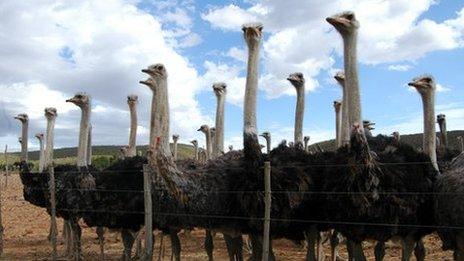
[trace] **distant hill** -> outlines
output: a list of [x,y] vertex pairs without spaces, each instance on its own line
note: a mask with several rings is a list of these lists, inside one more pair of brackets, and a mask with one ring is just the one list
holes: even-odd
[[[107,156],[118,157],[120,152],[121,145],[96,145],[92,146],[92,156]],[[77,153],[77,147],[69,147],[67,148],[59,148],[54,150],[54,158],[56,159],[65,158],[76,157]],[[193,157],[193,146],[185,144],[178,144],[178,155],[179,159],[183,159]],[[29,151],[29,159],[34,161],[39,159],[39,151]],[[141,151],[144,156],[148,146],[144,145],[145,146],[137,146],[137,152]],[[11,156],[17,157],[21,154],[18,152],[14,152],[16,153],[11,153]]]
[[[459,141],[457,139],[458,136],[464,136],[464,131],[462,130],[458,130],[454,131],[448,131],[448,145],[450,149],[460,150],[461,149]],[[421,134],[411,134],[407,135],[401,135],[401,141],[411,145],[412,146],[416,148],[422,148],[422,140],[423,135]],[[313,148],[319,145],[323,150],[331,151],[329,150],[335,150],[336,146],[335,145],[335,140],[331,140],[325,141],[313,144],[309,147]],[[437,134],[439,134],[438,131]]]

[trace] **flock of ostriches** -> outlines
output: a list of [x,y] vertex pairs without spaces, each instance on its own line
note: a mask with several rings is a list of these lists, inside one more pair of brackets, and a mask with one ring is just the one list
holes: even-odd
[[[225,83],[217,83],[212,85],[218,101],[215,131],[204,124],[199,130],[206,134],[206,150],[198,150],[198,141],[191,141],[195,149],[195,158],[191,160],[176,160],[178,135],[174,135],[173,154],[169,142],[169,106],[166,68],[159,63],[142,70],[149,78],[139,82],[153,90],[149,151],[146,157],[136,155],[135,142],[137,123],[136,107],[137,95],[128,96],[131,119],[129,146],[123,148],[124,157],[107,169],[97,170],[91,166],[90,133],[90,97],[80,92],[67,101],[79,106],[82,112],[79,136],[77,166],[63,165],[54,166],[56,190],[56,216],[64,218],[69,255],[78,260],[82,258],[79,220],[83,220],[88,226],[96,228],[102,244],[104,240],[102,228],[120,229],[124,245],[123,259],[130,260],[132,247],[144,223],[143,165],[148,163],[152,170],[151,174],[154,228],[170,235],[175,259],[180,260],[181,245],[178,236],[178,231],[199,228],[206,229],[205,245],[209,259],[213,260],[213,233],[223,233],[230,260],[242,260],[242,235],[247,235],[251,245],[251,260],[261,260],[263,243],[264,183],[263,166],[265,161],[271,161],[272,198],[270,239],[285,238],[298,242],[307,241],[307,260],[318,260],[324,258],[319,249],[322,235],[330,235],[333,261],[337,258],[336,248],[340,239],[346,242],[350,260],[365,260],[361,242],[368,240],[376,240],[375,255],[377,261],[385,256],[385,242],[394,239],[402,245],[402,260],[409,260],[413,253],[418,260],[424,260],[426,252],[421,239],[429,234],[437,231],[443,242],[443,248],[453,250],[455,260],[464,260],[464,155],[446,149],[446,132],[443,115],[438,117],[443,134],[437,146],[434,105],[435,83],[432,76],[426,75],[415,78],[408,84],[419,92],[424,106],[424,137],[422,150],[401,142],[398,132],[391,136],[371,136],[372,123],[362,121],[356,57],[357,32],[359,24],[352,12],[345,12],[326,19],[342,36],[344,47],[344,71],[335,76],[343,91],[341,102],[334,102],[337,123],[336,142],[338,149],[334,151],[308,150],[309,137],[303,137],[302,130],[305,80],[302,73],[293,73],[287,78],[297,91],[297,99],[294,141],[288,144],[284,142],[274,149],[270,149],[270,132],[260,134],[267,140],[267,153],[263,153],[258,138],[256,118],[259,52],[263,28],[261,24],[245,24],[242,29],[248,50],[247,74],[244,104],[243,150],[223,152]],[[16,118],[22,122],[21,180],[24,186],[24,198],[33,204],[50,210],[47,173],[53,165],[53,133],[57,111],[53,108],[45,108],[47,127],[39,173],[31,172],[27,163],[28,116],[20,113]],[[274,259],[271,243],[270,258]]]

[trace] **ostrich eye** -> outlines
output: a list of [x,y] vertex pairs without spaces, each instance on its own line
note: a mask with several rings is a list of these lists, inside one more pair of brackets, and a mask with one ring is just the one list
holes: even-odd
[[83,98],[82,97],[82,95],[76,95],[75,97],[79,99]]
[[427,81],[425,82],[429,83],[433,80],[431,78],[427,77],[422,80]]
[[347,14],[346,17],[346,19],[351,20],[355,19],[354,18],[354,15],[352,14]]
[[156,67],[156,69],[161,70],[164,68],[162,67],[164,66],[160,65]]

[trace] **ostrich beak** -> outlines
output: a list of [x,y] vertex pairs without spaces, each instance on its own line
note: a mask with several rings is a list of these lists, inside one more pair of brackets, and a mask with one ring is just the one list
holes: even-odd
[[75,102],[74,98],[70,98],[72,99],[67,99],[66,102],[70,102],[74,103]]
[[138,82],[141,84],[143,84],[149,86],[149,82],[146,80],[142,80]]
[[418,87],[420,85],[416,82],[410,82],[409,81],[408,86],[414,87]]
[[201,131],[201,128],[200,128],[198,129],[197,130],[197,131]]
[[341,17],[335,17],[337,18],[332,17],[328,17],[327,19],[326,17],[326,21],[332,25],[334,26],[341,25],[347,25],[349,24],[349,20]]
[[148,69],[144,69],[140,70],[144,73],[150,74],[148,73],[152,72]]

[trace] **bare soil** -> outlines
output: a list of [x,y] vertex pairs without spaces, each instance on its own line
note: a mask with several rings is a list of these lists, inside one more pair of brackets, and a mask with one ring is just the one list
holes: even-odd
[[[18,175],[11,175],[8,179],[8,187],[4,187],[2,181],[2,208],[4,231],[4,253],[0,260],[49,260],[51,255],[51,246],[47,239],[50,219],[45,210],[34,206],[24,200],[22,194],[22,186]],[[194,230],[188,235],[181,232],[180,236],[182,245],[182,260],[207,260],[207,256],[204,250],[204,230]],[[299,247],[287,240],[275,240],[273,244],[277,260],[305,260],[305,247]],[[99,247],[95,229],[89,228],[82,224],[83,230],[82,245],[85,260],[99,260]],[[108,231],[105,235],[105,260],[115,260],[120,259],[123,250],[121,238],[117,231]],[[431,235],[426,238],[427,260],[452,260],[452,255],[450,251],[445,252],[441,250],[441,243],[437,235]],[[221,235],[217,234],[215,238],[215,249],[214,254],[215,260],[228,260],[224,242]],[[400,260],[401,249],[397,244],[388,243],[386,253],[386,260]],[[364,249],[369,260],[374,260],[372,242],[365,242]],[[163,239],[165,245],[164,260],[170,260],[171,255],[169,237]],[[155,243],[155,260],[158,260],[160,245],[160,236],[157,232]],[[59,239],[58,254],[64,254],[64,246]],[[343,259],[347,258],[346,250],[342,245],[340,255]],[[61,236],[62,220],[58,219],[58,226]],[[328,261],[329,255],[329,249],[326,245],[325,251]],[[247,258],[248,253],[244,251]]]

